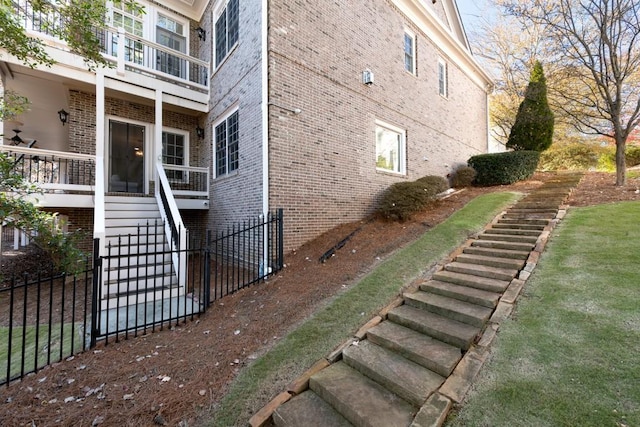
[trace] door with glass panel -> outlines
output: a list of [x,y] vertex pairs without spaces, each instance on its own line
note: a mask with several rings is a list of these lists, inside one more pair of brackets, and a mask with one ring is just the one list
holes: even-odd
[[144,193],[144,168],[145,128],[144,126],[113,120],[109,120],[109,151],[108,192],[136,193]]

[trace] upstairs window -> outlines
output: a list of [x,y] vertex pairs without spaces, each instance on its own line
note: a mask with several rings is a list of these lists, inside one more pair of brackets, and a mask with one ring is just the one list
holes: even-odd
[[380,171],[402,174],[406,174],[406,133],[404,130],[380,121],[376,121],[375,139],[376,157],[376,168]]
[[239,37],[239,0],[228,0],[223,7],[215,17],[215,60],[216,68],[223,61],[238,41]]
[[415,66],[415,35],[407,31],[404,34],[404,64],[405,70],[412,74],[416,75]]
[[[156,29],[156,42],[171,49],[182,53],[186,53],[187,40],[184,34],[186,25],[176,20],[158,13]],[[158,70],[179,77],[186,78],[186,61],[178,56],[172,54],[162,50],[158,50],[156,62]]]
[[214,126],[215,146],[215,165],[217,177],[228,174],[238,169],[239,165],[239,118],[237,110],[223,119]]
[[448,97],[448,73],[447,64],[444,60],[440,59],[438,61],[438,86],[439,94],[444,97]]

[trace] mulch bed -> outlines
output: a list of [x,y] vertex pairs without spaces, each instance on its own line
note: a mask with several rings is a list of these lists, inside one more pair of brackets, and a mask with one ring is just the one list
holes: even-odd
[[[207,313],[196,320],[157,332],[98,347],[54,365],[0,390],[0,426],[88,426],[195,425],[203,414],[211,414],[230,383],[244,367],[265,352],[330,298],[363,276],[396,249],[408,243],[480,194],[495,191],[527,191],[540,185],[549,175],[540,173],[531,180],[504,187],[471,188],[436,203],[423,213],[404,223],[389,223],[373,220],[342,225],[312,241],[285,257],[286,268],[270,280],[221,299]],[[568,200],[573,207],[628,200],[640,200],[640,180],[634,179],[624,188],[614,187],[614,177],[610,174],[588,173]],[[356,233],[324,263],[318,262],[322,255],[356,229]],[[296,372],[286,372],[280,380],[285,384],[296,376]],[[267,402],[254,402],[254,411]]]

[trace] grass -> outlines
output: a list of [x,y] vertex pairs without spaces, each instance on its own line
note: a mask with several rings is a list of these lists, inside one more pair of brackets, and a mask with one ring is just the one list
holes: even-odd
[[475,387],[460,411],[452,417],[446,426],[594,426],[640,426],[640,267],[640,229],[637,222],[640,202],[627,202],[572,210],[559,226],[520,298],[514,318],[504,323],[492,350],[491,360],[481,373]]
[[[57,324],[52,325],[50,338],[48,325],[40,325],[36,331],[36,326],[18,327],[13,327],[11,334],[12,343],[11,348],[11,363],[9,377],[14,378],[22,373],[32,372],[47,365],[49,360],[53,362],[81,351],[83,347],[83,339],[78,333],[80,325],[67,323],[63,325]],[[7,382],[7,369],[9,354],[9,327],[0,327],[0,384]],[[24,367],[21,365],[24,358]],[[36,337],[38,342],[36,349]]]
[[244,370],[234,382],[214,413],[207,415],[213,418],[209,425],[218,426],[246,425],[248,418],[277,394],[291,381],[350,337],[363,324],[374,316],[377,311],[395,297],[401,289],[461,244],[471,233],[479,231],[500,211],[517,199],[518,195],[513,193],[492,193],[477,198],[409,245],[399,250],[358,283],[340,295],[286,337],[272,349]]

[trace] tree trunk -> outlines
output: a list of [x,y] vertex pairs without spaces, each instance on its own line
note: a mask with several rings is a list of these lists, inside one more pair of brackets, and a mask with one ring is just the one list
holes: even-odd
[[625,152],[626,140],[616,133],[615,137],[616,143],[616,186],[622,186],[626,185],[626,165]]

